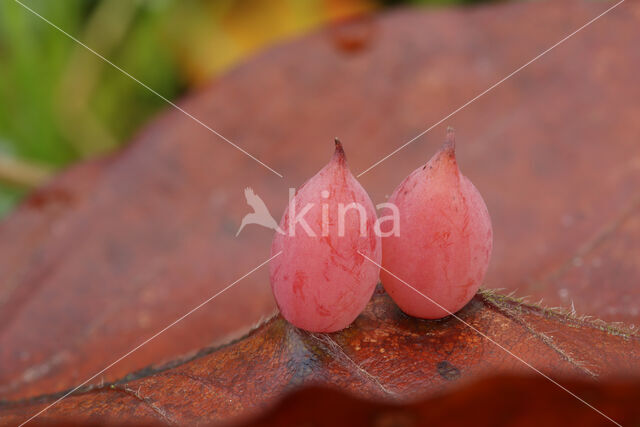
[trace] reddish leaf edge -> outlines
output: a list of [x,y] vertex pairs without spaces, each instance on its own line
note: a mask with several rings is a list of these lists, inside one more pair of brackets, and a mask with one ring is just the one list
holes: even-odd
[[[609,425],[603,416],[543,378],[535,375],[496,375],[475,380],[456,389],[439,393],[429,398],[411,402],[392,402],[367,399],[339,390],[318,386],[309,386],[287,393],[266,411],[236,425],[241,426],[271,426],[294,425],[335,426],[392,426],[465,425],[491,426],[495,423],[506,425],[557,425],[564,426],[572,423],[582,425]],[[568,378],[564,384],[584,395],[589,395],[594,404],[605,410],[605,414],[626,425],[634,425],[640,417],[640,407],[635,404],[640,396],[640,382],[632,380],[609,380],[605,382],[593,382]]]
[[[587,315],[577,315],[575,311],[560,307],[545,307],[541,302],[531,302],[529,296],[517,297],[515,292],[501,293],[503,289],[497,288],[481,288],[472,300],[485,304],[489,309],[510,320],[522,324],[517,315],[527,311],[532,314],[538,315],[546,319],[566,322],[567,326],[591,328],[626,340],[640,338],[640,329],[635,325],[618,322],[609,322]],[[86,385],[70,393],[75,388],[69,388],[58,392],[45,394],[14,400],[0,399],[0,409],[10,409],[35,404],[51,403],[62,397],[78,396],[108,390],[117,390],[127,383],[161,373],[207,356],[247,339],[269,324],[280,320],[286,322],[276,309],[271,315],[265,316],[243,333],[230,334],[227,339],[219,340],[215,345],[207,346],[194,352],[161,364],[153,364],[132,372],[115,381]],[[435,320],[436,322],[449,319],[453,316],[448,316],[442,319]],[[377,289],[382,291],[382,286],[379,282]],[[313,334],[320,336],[333,334]],[[300,332],[307,333],[301,329]]]
[[0,399],[0,410],[27,405],[52,402],[64,396],[66,397],[77,396],[107,389],[117,389],[118,386],[154,375],[180,366],[191,362],[211,354],[240,342],[249,337],[265,325],[279,317],[279,312],[277,309],[269,315],[263,317],[248,328],[238,333],[230,334],[211,345],[186,354],[164,363],[154,364],[149,365],[129,373],[117,380],[98,384],[91,384],[81,387],[71,393],[76,387],[71,387],[67,389],[52,393],[48,393],[14,400]]
[[530,296],[517,296],[515,291],[511,291],[507,293],[500,293],[506,289],[500,288],[481,288],[476,296],[480,295],[489,306],[497,309],[502,310],[501,314],[508,313],[510,309],[509,304],[513,304],[530,309],[532,313],[536,313],[548,319],[556,319],[570,322],[572,326],[585,326],[608,333],[609,335],[621,337],[627,339],[634,337],[640,337],[640,329],[638,325],[621,322],[608,322],[594,316],[583,314],[579,314],[573,309],[569,309],[565,307],[544,307],[542,299],[536,302],[532,301]]
[[[496,375],[475,380],[455,390],[444,391],[428,398],[410,402],[392,402],[367,399],[333,388],[312,385],[288,392],[261,413],[240,421],[221,424],[235,426],[260,426],[307,425],[336,427],[342,425],[357,426],[388,426],[467,425],[471,422],[480,426],[492,426],[497,418],[505,424],[518,425],[531,425],[531,418],[537,425],[566,426],[568,422],[584,425],[609,425],[603,417],[586,405],[565,393],[543,378],[529,375]],[[632,380],[609,380],[605,382],[595,382],[573,379],[567,379],[565,384],[582,395],[589,395],[592,403],[614,417],[615,421],[627,425],[636,425],[640,415],[640,408],[636,403],[640,396],[640,382]],[[104,422],[93,420],[80,422],[71,419],[60,421],[33,420],[33,425],[60,426],[155,426],[159,423],[141,422]]]

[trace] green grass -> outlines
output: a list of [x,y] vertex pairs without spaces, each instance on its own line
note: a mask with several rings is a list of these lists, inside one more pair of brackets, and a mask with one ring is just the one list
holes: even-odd
[[[12,1],[4,0],[0,2],[0,155],[11,156],[28,163],[58,169],[80,160],[99,155],[124,143],[140,125],[165,105],[162,100],[96,57],[85,51],[72,40]],[[150,1],[148,6],[138,6],[126,36],[126,42],[115,47],[108,58],[168,98],[176,97],[183,85],[180,81],[173,60],[166,51],[158,27],[168,16],[161,4],[166,2]],[[83,32],[91,15],[101,5],[99,1],[75,0],[54,1],[46,0],[24,1],[30,7],[69,33],[77,36]],[[84,98],[82,83],[87,75],[96,80],[86,105],[86,115],[68,118],[63,113],[65,106]],[[0,182],[0,216],[8,212],[28,190]],[[101,144],[100,133],[85,128],[84,124],[94,121],[112,144]],[[90,65],[89,70],[82,67],[73,68],[73,64]],[[73,63],[73,57],[83,58]]]
[[[87,51],[72,40],[11,0],[0,0],[0,156],[9,156],[26,164],[57,170],[73,163],[111,151],[124,144],[141,125],[166,105],[161,99]],[[211,16],[211,5],[203,0],[133,0],[126,2],[107,0],[20,0],[67,32],[84,41],[119,66],[169,99],[176,99],[187,87],[180,56],[180,46],[193,45],[194,40],[185,37],[192,28],[210,28],[220,22],[220,16]],[[10,185],[0,172],[0,219],[29,191],[28,186]],[[401,3],[437,5],[476,2],[478,0],[424,0],[380,1],[383,6],[396,5]],[[227,0],[217,13],[222,14],[232,10],[238,0]],[[252,32],[252,21],[248,21],[245,31]],[[308,19],[298,13],[295,19]],[[263,35],[257,32],[255,36],[259,41]],[[126,12],[128,18],[124,20],[121,14]],[[220,48],[229,50],[231,44]]]

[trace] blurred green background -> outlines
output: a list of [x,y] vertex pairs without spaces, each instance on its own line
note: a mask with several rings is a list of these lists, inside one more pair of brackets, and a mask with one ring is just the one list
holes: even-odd
[[[162,100],[29,12],[14,0],[0,0],[0,217],[6,215],[29,190],[42,184],[57,171],[72,163],[110,152],[127,142],[138,127],[166,105]],[[403,4],[420,4],[426,7],[472,3],[483,0],[211,0],[20,0],[26,5],[86,44],[167,98],[175,99],[185,92],[194,89],[257,50],[275,42],[306,32],[330,22]]]

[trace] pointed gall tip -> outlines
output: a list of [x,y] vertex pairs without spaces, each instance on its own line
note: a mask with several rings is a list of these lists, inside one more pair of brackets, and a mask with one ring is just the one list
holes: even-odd
[[345,155],[343,147],[341,141],[336,137],[335,139],[334,137],[335,147],[335,153],[334,155],[343,160],[345,159]]
[[455,154],[455,131],[453,127],[449,126],[447,129],[446,134],[446,138],[445,142],[443,146],[443,150],[448,151],[450,151],[454,156]]

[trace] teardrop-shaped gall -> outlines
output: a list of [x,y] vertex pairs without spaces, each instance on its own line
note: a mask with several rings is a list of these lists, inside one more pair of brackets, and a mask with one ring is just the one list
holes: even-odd
[[[399,233],[383,238],[383,252],[381,280],[386,291],[404,312],[415,317],[431,319],[440,318],[457,311],[467,304],[477,291],[485,276],[491,255],[493,236],[490,217],[483,198],[468,178],[461,174],[455,156],[455,138],[453,130],[449,127],[445,144],[424,166],[415,170],[396,188],[389,201],[397,206],[399,213]],[[437,303],[436,305],[401,281],[407,283]]]
[[298,327],[313,332],[331,332],[343,329],[350,325],[361,312],[371,297],[379,277],[379,267],[364,258],[358,251],[379,263],[381,259],[381,245],[380,238],[374,229],[376,218],[375,209],[368,195],[348,169],[342,145],[336,138],[335,152],[329,163],[299,189],[290,201],[280,223],[281,232],[276,233],[272,246],[272,255],[282,252],[270,262],[270,279],[274,296],[281,313],[289,322]]

